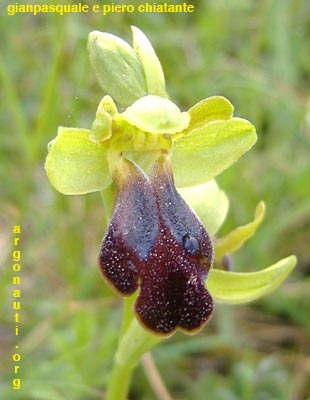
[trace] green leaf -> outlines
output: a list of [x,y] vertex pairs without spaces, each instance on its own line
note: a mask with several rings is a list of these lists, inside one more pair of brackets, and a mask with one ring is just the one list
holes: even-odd
[[147,93],[151,95],[157,95],[163,97],[167,97],[165,86],[165,80],[164,75],[161,64],[151,44],[148,39],[141,30],[134,26],[132,26],[133,36],[133,45],[139,59],[143,67],[145,77],[146,81]]
[[202,128],[205,124],[211,121],[218,120],[226,120],[231,118],[233,114],[234,108],[230,102],[224,97],[220,96],[212,96],[201,101],[196,104],[191,108],[188,111],[190,115],[191,119],[189,127],[187,128],[187,132],[190,132],[191,130],[198,129]]
[[215,300],[221,302],[229,304],[238,304],[251,301],[269,293],[278,287],[286,278],[296,265],[297,261],[296,256],[290,256],[279,261],[275,264],[267,268],[260,271],[248,273],[229,272],[215,269],[211,269],[206,284],[208,289]]
[[159,96],[149,95],[139,99],[122,113],[116,116],[135,126],[143,131],[155,134],[165,134],[163,133],[172,134],[184,130],[188,125],[190,121],[189,113],[185,112],[181,112],[179,108],[172,102]]
[[239,249],[244,243],[246,241],[254,235],[257,229],[261,223],[264,217],[265,213],[265,203],[261,201],[258,205],[255,211],[254,220],[250,223],[246,225],[237,228],[224,237],[216,240],[215,245],[215,255],[216,259],[220,259],[225,255],[229,253],[233,252]]
[[96,191],[101,190],[108,186],[111,182],[106,155],[106,147],[102,144],[92,142],[89,137],[92,131],[85,129],[58,127],[58,136],[49,145],[49,152],[46,161],[45,168],[50,182],[59,192],[70,195],[77,194],[83,194]]
[[126,42],[114,35],[97,31],[90,32],[88,43],[88,49],[91,62],[96,74],[99,83],[105,92],[111,96],[121,107],[125,108],[141,97],[147,94],[146,88],[146,84],[142,66],[133,48]]
[[213,121],[208,123],[200,129],[193,130],[186,135],[181,135],[173,141],[172,164],[175,178],[176,186],[182,187],[198,185],[211,179],[233,164],[239,157],[251,148],[257,139],[254,126],[246,120],[237,118],[233,118],[225,121]]
[[187,203],[192,207],[199,217],[210,234],[214,235],[220,227],[224,221],[229,207],[229,202],[225,192],[221,190],[215,180],[211,180],[204,184],[196,186],[178,189],[178,191]]

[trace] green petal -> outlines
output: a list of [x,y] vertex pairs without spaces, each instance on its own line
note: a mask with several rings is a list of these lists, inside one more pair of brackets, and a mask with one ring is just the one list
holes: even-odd
[[190,119],[188,112],[181,112],[175,104],[167,99],[157,96],[150,95],[141,98],[129,107],[123,113],[119,115],[120,118],[135,126],[143,131],[155,134],[161,134],[165,133],[172,134],[182,131],[189,125]]
[[173,143],[172,162],[176,184],[179,187],[194,186],[205,182],[211,179],[227,168],[232,164],[243,154],[251,148],[257,139],[254,126],[246,120],[237,118],[233,118],[225,121],[213,121],[208,123],[200,129],[193,130],[186,135],[181,135],[175,139]]
[[97,109],[96,113],[96,117],[92,125],[90,139],[95,142],[104,141],[111,137],[112,133],[112,117],[117,111],[115,104],[110,96],[107,95],[101,100]]
[[99,104],[98,109],[97,111],[101,109],[105,111],[113,117],[117,112],[117,108],[111,96],[107,95],[103,97]]
[[214,299],[220,302],[231,304],[238,304],[251,301],[269,293],[278,287],[285,279],[296,265],[297,260],[295,256],[290,256],[267,268],[260,271],[249,273],[245,273],[231,272],[214,269],[211,269],[206,283],[207,287]]
[[261,223],[264,217],[265,213],[265,202],[260,202],[257,207],[255,212],[254,219],[251,223],[237,228],[224,237],[216,240],[215,245],[215,255],[216,259],[220,259],[225,255],[229,253],[233,252],[239,249],[244,243],[246,241],[254,235],[257,229]]
[[187,203],[192,207],[199,217],[210,234],[214,235],[220,227],[224,221],[229,207],[229,202],[225,192],[221,190],[215,180],[211,180],[204,184],[196,186],[178,189],[178,191]]
[[97,31],[90,32],[88,43],[88,48],[91,62],[96,74],[99,83],[105,92],[111,96],[120,106],[125,108],[141,97],[147,94],[145,79],[142,66],[133,48],[125,41],[114,35]]
[[220,96],[212,96],[201,101],[196,104],[191,108],[188,111],[190,115],[191,119],[190,125],[187,129],[188,132],[195,129],[199,129],[207,123],[211,121],[218,120],[226,120],[231,118],[233,114],[234,108],[232,104],[224,97]]
[[151,95],[157,95],[163,97],[167,97],[165,86],[165,80],[164,75],[161,64],[151,44],[148,39],[141,30],[134,26],[132,26],[133,36],[133,45],[139,59],[143,67],[145,77],[146,81],[147,93]]
[[77,194],[83,194],[101,190],[108,186],[111,182],[106,155],[106,148],[101,144],[93,143],[89,138],[91,131],[86,129],[58,127],[58,136],[49,144],[49,152],[46,161],[45,168],[50,182],[59,192],[70,195]]

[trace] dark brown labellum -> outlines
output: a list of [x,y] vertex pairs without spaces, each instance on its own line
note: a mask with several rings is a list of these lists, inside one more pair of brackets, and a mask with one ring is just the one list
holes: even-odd
[[99,257],[99,265],[104,277],[118,293],[124,296],[130,295],[140,286],[140,291],[134,307],[135,314],[140,322],[154,333],[165,336],[170,335],[178,328],[188,333],[193,333],[201,329],[212,315],[213,301],[205,286],[205,280],[213,259],[213,249],[211,239],[202,224],[178,193],[175,188],[168,160],[165,156],[154,164],[148,176],[135,165],[127,160],[127,179],[114,179],[117,188],[115,206],[107,233],[103,241]]

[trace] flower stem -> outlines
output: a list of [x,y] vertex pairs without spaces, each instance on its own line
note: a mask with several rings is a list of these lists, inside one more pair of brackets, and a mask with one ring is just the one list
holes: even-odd
[[123,326],[119,343],[114,359],[114,363],[107,391],[106,400],[123,400],[127,399],[131,378],[134,369],[138,363],[142,355],[147,351],[158,344],[163,339],[150,333],[141,327],[132,314],[132,320],[128,325],[128,310],[133,300],[129,298],[125,300],[125,306],[124,319],[127,319],[126,323]]
[[115,360],[112,372],[110,379],[107,393],[106,400],[126,400],[127,396],[134,367],[133,365],[129,366],[123,365],[119,363]]

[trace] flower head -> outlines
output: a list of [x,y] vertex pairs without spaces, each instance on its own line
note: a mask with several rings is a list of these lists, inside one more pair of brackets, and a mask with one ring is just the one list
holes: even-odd
[[[140,289],[134,305],[134,313],[143,326],[155,333],[166,336],[179,329],[190,334],[201,329],[211,316],[214,299],[229,303],[239,303],[252,300],[270,291],[280,284],[297,262],[293,255],[264,270],[253,273],[229,272],[210,267],[219,267],[226,254],[236,251],[254,234],[264,216],[264,203],[259,203],[253,221],[236,229],[220,240],[214,236],[225,218],[228,208],[228,198],[219,188],[213,178],[231,165],[256,142],[255,128],[246,120],[233,117],[233,106],[225,97],[215,96],[202,100],[184,113],[168,99],[163,72],[159,61],[149,41],[139,29],[133,28],[134,42],[133,47],[111,34],[96,32],[90,34],[88,46],[91,60],[100,84],[106,94],[100,102],[91,129],[65,128],[60,126],[57,137],[50,143],[45,167],[51,184],[63,194],[83,194],[112,188],[114,192],[114,205],[111,219],[100,250],[99,266],[105,280],[122,296],[127,297]],[[185,200],[190,204],[200,217],[188,206]]]

